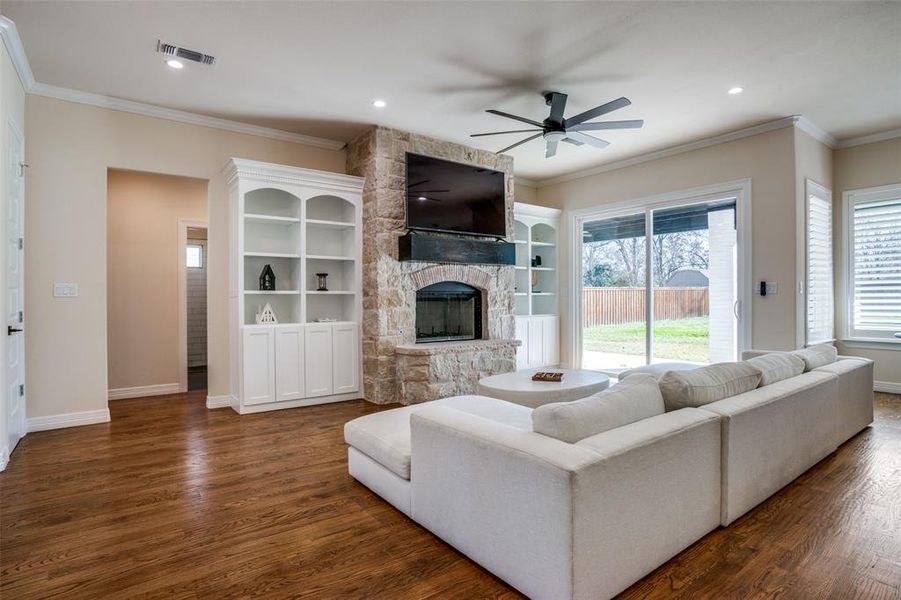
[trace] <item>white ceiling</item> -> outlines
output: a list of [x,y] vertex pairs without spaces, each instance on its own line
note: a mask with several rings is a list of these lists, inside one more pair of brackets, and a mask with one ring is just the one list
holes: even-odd
[[[646,119],[644,130],[605,133],[612,145],[605,150],[561,144],[557,157],[545,159],[541,139],[512,150],[518,175],[535,179],[548,178],[797,113],[840,139],[901,127],[901,3],[831,2],[607,2],[161,2],[44,2],[3,0],[2,12],[17,24],[34,74],[39,82],[344,141],[350,140],[369,124],[376,123],[494,150],[515,142],[518,135],[470,140],[469,133],[521,128],[515,122],[483,112],[491,107],[542,121],[548,113],[539,92],[551,89],[569,94],[568,116],[623,95],[634,103],[606,119]],[[157,39],[213,54],[220,60],[213,68],[190,65],[180,72],[169,69],[155,51]],[[384,98],[389,106],[379,111],[370,104],[375,97]],[[725,91],[736,84],[745,87],[745,93],[731,97]]]

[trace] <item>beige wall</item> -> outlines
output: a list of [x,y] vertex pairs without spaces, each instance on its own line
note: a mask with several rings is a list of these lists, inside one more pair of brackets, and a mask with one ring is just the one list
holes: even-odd
[[109,170],[107,191],[107,312],[108,386],[112,389],[179,383],[178,288],[179,264],[179,220],[207,222],[207,180],[131,171]]
[[[0,190],[5,190],[7,183],[7,157],[8,139],[10,123],[23,135],[25,131],[25,96],[23,88],[4,44],[0,44],[0,130],[3,134],[0,138]],[[7,443],[8,431],[6,403],[0,401],[0,464],[4,461],[8,452]],[[0,344],[0,364],[7,365],[7,344]],[[7,315],[7,300],[5,294],[0,294],[0,314]],[[0,222],[6,223],[6,204],[5,199],[0,204]],[[6,265],[6,244],[0,244],[0,265]],[[5,369],[0,369],[0,390],[7,390]]]
[[[833,190],[834,208],[835,242],[837,275],[843,272],[844,262],[841,250],[845,226],[841,222],[842,200],[843,193],[850,190],[896,184],[901,183],[901,137],[886,141],[836,150],[834,154],[834,186]],[[901,347],[897,350],[886,350],[860,347],[839,343],[840,351],[845,354],[864,356],[875,360],[875,377],[877,381],[901,385]],[[842,306],[840,277],[836,276],[836,293],[837,323],[840,323],[839,312]],[[837,330],[837,335],[842,336],[841,330]]]
[[537,202],[537,188],[528,186],[514,182],[514,194],[515,202],[534,204]]
[[[106,274],[107,168],[113,168],[169,174],[209,180],[209,395],[229,394],[227,245],[228,241],[227,192],[221,170],[230,157],[239,157],[343,173],[345,153],[164,120],[35,96],[27,96],[27,158],[31,166],[27,175],[27,235],[29,243],[26,255],[28,311],[27,358],[28,417],[106,409],[107,403],[107,285]],[[79,298],[54,300],[50,289],[54,281],[79,283]]]
[[[796,127],[794,133],[795,154],[796,222],[796,248],[797,256],[795,281],[806,281],[806,180],[810,179],[831,191],[833,183],[833,150]],[[806,325],[807,311],[805,294],[797,294],[796,319],[796,346],[800,348],[806,344]]]
[[[752,302],[752,346],[770,349],[792,349],[796,347],[796,299],[795,295],[796,253],[795,235],[796,197],[794,158],[794,128],[789,127],[738,140],[569,181],[538,188],[538,204],[570,210],[639,199],[659,194],[750,178],[752,183],[752,281],[774,281],[780,284],[779,293],[765,298],[755,295]],[[563,289],[563,306],[568,303],[568,290]],[[561,312],[565,323],[569,319],[564,308]],[[569,216],[565,214],[563,222],[567,228]]]

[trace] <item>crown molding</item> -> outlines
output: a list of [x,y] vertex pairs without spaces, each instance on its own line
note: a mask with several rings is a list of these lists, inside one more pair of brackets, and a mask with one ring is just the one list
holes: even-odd
[[901,128],[898,128],[872,134],[845,139],[838,142],[836,148],[840,149],[867,144],[890,140],[901,137]]
[[795,121],[794,124],[796,128],[806,133],[818,141],[834,149],[838,144],[838,140],[817,126],[813,122],[802,116],[794,116]]
[[595,167],[548,179],[537,181],[537,187],[541,188],[631,166],[680,154],[744,138],[794,126],[799,117],[790,116],[750,127],[683,144],[673,146],[648,153],[608,163]]
[[339,150],[346,146],[345,142],[312,136],[179,110],[98,94],[37,82],[34,77],[23,45],[14,22],[6,17],[0,15],[0,34],[26,93],[46,97],[113,110],[239,133],[333,150]]
[[340,150],[345,146],[345,142],[306,135],[224,119],[118,98],[40,83],[35,83],[29,93],[35,95],[104,108],[124,112],[223,130],[312,146],[333,150]]
[[21,83],[27,93],[36,83],[21,40],[14,22],[5,16],[0,16],[0,37],[3,41],[12,62],[15,68]]
[[514,176],[514,184],[524,187],[533,188],[537,188],[539,183],[533,180],[518,176]]

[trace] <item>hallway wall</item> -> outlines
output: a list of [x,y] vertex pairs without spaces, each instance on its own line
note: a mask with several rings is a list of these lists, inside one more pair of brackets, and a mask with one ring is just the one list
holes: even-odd
[[109,359],[108,382],[109,390],[156,385],[179,385],[178,344],[178,228],[179,218],[205,222],[207,218],[207,180],[111,169],[108,174],[107,245],[107,338]]

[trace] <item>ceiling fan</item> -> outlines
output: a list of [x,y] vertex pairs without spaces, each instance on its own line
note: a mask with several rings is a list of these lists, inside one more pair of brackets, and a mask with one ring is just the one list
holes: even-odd
[[608,141],[586,134],[587,131],[642,128],[644,120],[631,120],[591,123],[587,121],[630,105],[630,100],[622,97],[569,118],[563,117],[568,95],[557,92],[545,92],[544,96],[546,103],[550,108],[550,116],[541,122],[492,109],[486,112],[512,119],[532,125],[536,129],[528,129],[472,134],[471,137],[479,137],[506,134],[539,132],[500,150],[498,154],[503,153],[532,140],[543,137],[546,143],[546,159],[555,156],[558,143],[562,141],[579,146],[586,144],[602,149],[610,145]]

